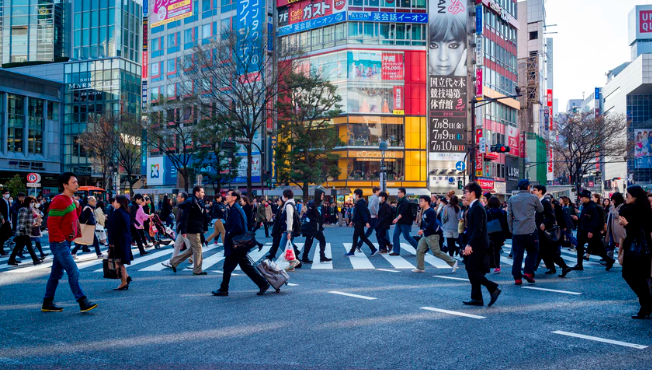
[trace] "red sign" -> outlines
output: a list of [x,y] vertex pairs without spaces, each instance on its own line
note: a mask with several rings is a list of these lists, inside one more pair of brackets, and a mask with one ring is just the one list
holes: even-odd
[[494,180],[486,179],[477,179],[478,184],[480,185],[482,189],[491,190],[495,189],[494,188],[494,184],[495,184]]
[[639,14],[639,32],[642,33],[648,33],[652,32],[652,10],[648,10],[644,11],[640,11]]
[[402,86],[394,86],[394,110],[404,110],[404,87]]
[[33,183],[40,182],[40,175],[36,173],[29,173],[27,176],[27,182],[29,183]]
[[550,148],[548,150],[548,164],[547,173],[552,174],[554,171],[554,165],[553,158],[554,158],[553,154],[553,150],[554,149]]
[[142,79],[145,80],[148,78],[148,53],[147,51],[143,51],[142,54]]
[[507,126],[506,134],[507,138],[507,144],[510,148],[510,154],[517,156],[521,156],[521,150],[519,130],[515,127]]
[[482,68],[477,68],[476,71],[476,82],[475,80],[476,89],[475,89],[477,98],[478,97],[482,97],[483,95],[483,75]]
[[143,51],[147,51],[148,49],[148,19],[146,16],[143,20]]
[[292,24],[319,18],[333,14],[333,0],[317,0],[313,2],[312,0],[305,0],[299,2],[291,3],[288,7],[288,24]]
[[[476,162],[475,164],[476,176],[480,176],[482,175],[483,163],[483,154],[480,149],[476,150]],[[483,135],[483,130],[481,129],[476,129],[476,139],[475,144],[479,144]]]
[[381,76],[382,80],[404,80],[404,55],[401,53],[387,53],[383,52],[381,58]]
[[552,107],[553,105],[553,96],[552,89],[547,89],[547,105],[548,107]]

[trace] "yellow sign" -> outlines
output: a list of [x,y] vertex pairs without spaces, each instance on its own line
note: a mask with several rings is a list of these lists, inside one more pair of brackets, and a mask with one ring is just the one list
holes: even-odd
[[481,170],[476,170],[476,177],[484,176],[483,175],[483,171]]
[[393,110],[393,114],[396,115],[405,115],[405,114],[404,110]]

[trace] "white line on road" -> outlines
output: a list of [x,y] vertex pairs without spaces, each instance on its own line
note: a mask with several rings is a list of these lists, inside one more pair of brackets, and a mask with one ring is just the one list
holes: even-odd
[[329,293],[334,294],[346,296],[363,299],[368,300],[376,300],[377,298],[359,295],[347,293],[336,291],[329,291]]
[[639,349],[643,349],[648,348],[648,346],[619,341],[607,339],[591,336],[562,331],[554,331],[551,333],[562,335],[584,339],[611,344],[619,345],[621,346]]
[[291,286],[298,286],[298,284],[294,283],[289,283],[286,285]]
[[[354,270],[361,269],[373,269],[375,268],[368,258],[365,253],[358,253],[354,252],[354,256],[348,258]],[[342,243],[345,250],[349,252],[352,246],[352,243]]]
[[484,319],[487,317],[482,316],[464,313],[460,312],[441,309],[437,308],[429,307],[421,307],[421,309],[431,311],[449,314],[459,316],[472,318],[477,319]]
[[[333,265],[332,261],[326,262],[320,262],[320,254],[319,249],[320,251],[319,241],[313,238],[312,247],[314,251],[313,256],[313,263],[310,269],[333,269]],[[332,252],[331,247],[332,249],[331,243],[326,243],[325,247],[325,251],[324,253],[326,257],[332,259]],[[304,247],[305,249],[305,244]]]
[[382,269],[377,269],[375,270],[389,272],[398,273],[402,271],[400,271],[388,269],[384,269],[380,268]]
[[457,280],[462,281],[469,282],[469,280],[464,278],[452,277],[448,276],[434,275],[433,277],[441,278],[446,279]]
[[[424,256],[424,261],[438,268],[442,268],[451,269],[452,267],[448,265],[445,261],[434,256],[434,255],[429,254],[427,250]],[[400,245],[403,249],[412,254],[416,256],[416,249],[409,244],[405,243],[401,243]]]
[[558,290],[543,288],[527,286],[524,286],[521,288],[526,289],[538,290],[542,291],[553,292],[567,294],[576,295],[580,295],[583,293],[578,292],[566,291],[562,290]]

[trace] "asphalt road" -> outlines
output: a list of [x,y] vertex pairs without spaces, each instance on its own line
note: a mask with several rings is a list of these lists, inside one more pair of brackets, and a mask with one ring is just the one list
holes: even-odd
[[[415,256],[405,249],[397,260],[385,256],[345,258],[345,243],[351,243],[352,228],[328,228],[326,234],[334,260],[332,266],[317,263],[290,273],[292,286],[283,287],[280,295],[271,291],[259,298],[256,287],[241,271],[231,279],[230,297],[214,297],[209,293],[221,283],[221,246],[206,252],[209,276],[195,276],[187,269],[174,274],[171,270],[155,267],[170,257],[170,246],[155,252],[149,260],[136,259],[129,270],[134,279],[128,291],[112,291],[119,283],[103,279],[97,263],[92,254],[80,257],[81,285],[90,300],[99,304],[98,309],[81,314],[64,277],[57,292],[56,302],[66,309],[61,313],[42,313],[40,307],[49,269],[24,266],[17,268],[6,266],[6,259],[0,259],[0,368],[87,369],[119,368],[160,369],[614,369],[652,369],[652,320],[633,321],[630,316],[638,310],[637,300],[620,275],[620,266],[607,273],[597,262],[587,263],[584,272],[572,272],[567,279],[545,276],[540,268],[535,285],[514,286],[506,262],[501,274],[488,277],[501,285],[502,295],[493,307],[466,307],[461,304],[470,297],[470,287],[464,267],[453,274],[450,269],[426,263],[426,274],[413,273],[406,265],[416,265]],[[485,289],[485,303],[490,300]]]

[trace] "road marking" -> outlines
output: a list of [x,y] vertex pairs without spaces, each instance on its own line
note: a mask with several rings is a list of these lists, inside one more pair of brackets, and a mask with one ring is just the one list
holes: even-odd
[[385,269],[379,268],[380,269],[375,269],[379,271],[391,272],[395,273],[399,273],[402,271],[393,270],[389,269]]
[[288,286],[298,286],[298,284],[294,283],[287,283]]
[[[32,262],[26,259],[21,265],[25,265],[28,263],[32,266],[28,267],[20,267],[7,271],[7,273],[23,273],[35,271],[35,270],[50,269],[53,263],[54,262],[45,262],[38,265],[32,265]],[[80,256],[76,262],[89,261],[100,261],[97,263],[101,263],[103,261],[100,259],[98,260],[96,255],[92,252],[91,254]]]
[[202,269],[203,271],[207,270],[214,265],[215,265],[224,259],[224,250],[222,250],[202,260]]
[[522,286],[522,288],[527,289],[544,291],[551,292],[561,293],[566,294],[576,295],[580,295],[583,293],[578,292],[566,291],[562,290],[558,290],[543,288],[527,286]]
[[329,293],[334,294],[352,297],[361,299],[370,300],[376,300],[377,298],[359,295],[347,293],[336,291],[329,291]]
[[[332,261],[326,262],[318,262],[320,259],[319,247],[320,249],[319,242],[315,239],[313,239],[312,247],[314,251],[313,256],[313,263],[310,269],[333,269],[333,265]],[[331,243],[326,243],[324,255],[328,258],[332,259],[332,248]]]
[[643,349],[648,348],[648,346],[619,341],[591,336],[562,331],[554,331],[551,333],[562,335],[584,339],[611,344],[638,349]]
[[[137,271],[161,271],[167,268],[164,266],[159,262],[139,270]],[[213,244],[205,248],[203,248],[202,253],[209,251],[218,247]],[[161,255],[155,255],[157,256],[153,258],[156,258],[160,256]],[[170,263],[170,260],[167,260],[166,263]],[[171,253],[168,249],[167,253]],[[173,247],[172,249],[172,253],[174,251]],[[136,264],[138,263],[132,263],[132,265]],[[150,256],[148,256],[143,257],[146,258]]]
[[436,275],[432,276],[434,277],[446,279],[455,280],[463,281],[468,282],[470,281],[467,279],[455,277],[448,276]]
[[449,314],[459,316],[477,319],[484,319],[487,317],[482,316],[464,313],[460,312],[441,309],[437,308],[429,307],[421,307],[421,309],[431,311]]
[[[249,256],[255,264],[259,260],[271,249],[271,245],[265,245],[261,248],[260,252],[257,247],[253,249],[253,250],[249,252]],[[238,265],[235,270],[241,271],[241,269],[239,265]]]
[[[434,256],[426,252],[424,256],[424,261],[437,268],[453,269],[448,265],[445,261]],[[405,243],[401,243],[401,248],[412,254],[416,255],[416,250],[409,244]]]
[[[368,258],[365,253],[358,253],[354,252],[355,255],[352,257],[347,257],[352,265],[353,269],[373,269],[375,268]],[[348,254],[352,246],[352,243],[343,243],[344,248]]]

